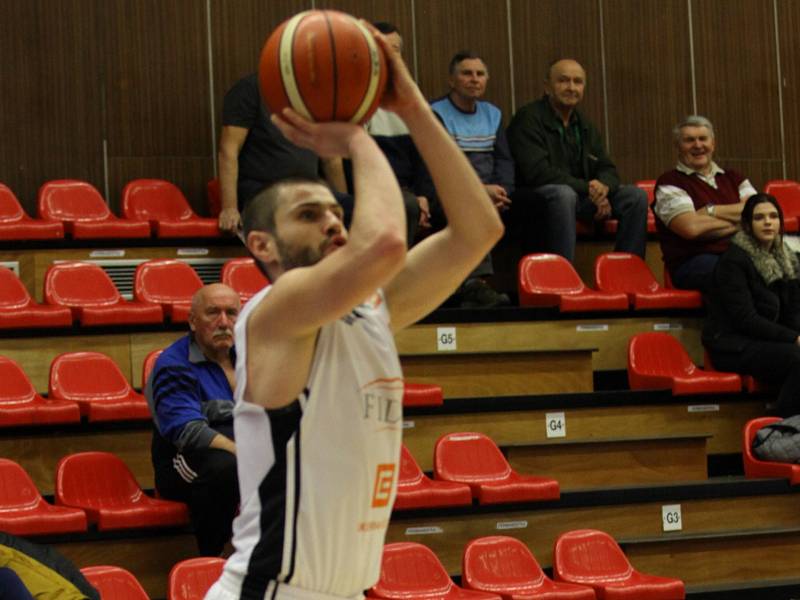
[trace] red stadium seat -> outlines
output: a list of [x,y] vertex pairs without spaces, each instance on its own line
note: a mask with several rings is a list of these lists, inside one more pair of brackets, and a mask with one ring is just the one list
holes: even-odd
[[39,219],[32,219],[23,209],[13,192],[5,185],[0,182],[0,240],[4,241],[11,240],[39,240],[62,239],[64,235],[64,228],[62,222]]
[[800,183],[790,180],[772,180],[767,182],[765,192],[774,196],[778,201],[784,214],[784,227],[786,232],[794,233],[800,231]]
[[653,390],[666,389],[671,390],[673,395],[685,395],[711,393],[741,393],[742,385],[741,377],[737,374],[702,370],[695,365],[679,341],[671,335],[661,332],[635,334],[629,341],[627,366],[629,385],[632,390]]
[[702,294],[695,290],[684,290],[666,289],[660,286],[644,260],[634,254],[619,252],[613,252],[600,255],[596,258],[594,267],[595,279],[598,289],[605,292],[626,294],[635,310],[660,309],[694,309],[702,307]]
[[154,235],[160,238],[193,237],[220,237],[217,218],[200,218],[191,208],[184,195],[178,187],[168,181],[157,179],[138,179],[130,182],[124,187],[122,194],[122,214],[129,219],[149,221]]
[[153,369],[158,358],[163,351],[163,349],[157,349],[148,353],[143,361],[142,370],[142,376],[141,389],[144,390],[149,376]]
[[555,580],[591,586],[603,600],[682,600],[685,596],[684,584],[681,580],[644,574],[635,570],[614,539],[606,533],[598,530],[584,529],[567,532],[559,536],[555,543],[553,572]]
[[443,392],[442,387],[434,384],[428,384],[404,382],[403,407],[422,406],[439,406],[443,405]]
[[207,592],[220,576],[225,563],[225,559],[216,557],[201,557],[184,560],[174,565],[169,574],[167,600],[203,600]]
[[70,308],[38,304],[30,296],[26,288],[13,271],[4,266],[0,265],[0,329],[13,328],[68,327],[72,326],[72,314]]
[[71,308],[74,319],[80,322],[81,326],[161,323],[163,319],[163,311],[160,305],[126,301],[120,294],[108,274],[97,264],[83,262],[64,262],[51,265],[46,272],[44,288],[45,298],[49,304]]
[[0,458],[0,530],[19,536],[82,532],[87,530],[87,515],[80,509],[49,505],[43,498],[28,474],[20,465],[11,460]]
[[462,561],[462,587],[500,595],[505,600],[595,600],[595,591],[590,587],[562,582],[555,582],[547,577],[526,545],[517,539],[505,536],[489,536],[470,541],[465,548]]
[[60,354],[51,362],[49,378],[49,397],[76,402],[80,407],[81,415],[87,417],[90,422],[101,421],[150,419],[150,412],[145,398],[133,389],[114,361],[106,355],[96,352],[69,352]]
[[81,508],[86,512],[90,523],[96,524],[99,531],[139,528],[181,526],[188,523],[188,507],[180,502],[152,498],[144,494],[130,470],[121,459],[111,453],[101,452],[83,452],[66,456],[59,461],[56,468],[55,501],[59,505]]
[[213,178],[207,182],[207,202],[210,216],[214,217],[218,217],[221,211],[221,193],[219,180],[217,178]]
[[509,464],[495,443],[483,433],[447,433],[437,440],[434,451],[434,474],[436,479],[464,483],[470,486],[473,496],[481,504],[552,500],[560,498],[559,483],[553,479],[528,475],[519,475]]
[[622,293],[611,293],[592,290],[585,285],[571,264],[563,257],[553,254],[531,254],[522,258],[519,264],[518,284],[520,304],[524,306],[549,307],[558,307],[561,312],[623,310],[628,310],[628,297]]
[[36,392],[30,380],[18,364],[10,358],[0,356],[0,426],[11,426],[65,423],[76,423],[80,421],[80,410],[77,403],[70,401],[50,398],[46,400]]
[[[757,379],[751,375],[740,374],[742,382],[743,389],[752,394],[767,393],[773,393],[777,396],[778,390],[774,384],[765,382]],[[704,360],[703,367],[705,371],[717,371],[706,348],[704,350]]]
[[92,566],[79,569],[87,581],[100,592],[101,600],[150,600],[146,592],[133,574],[119,567],[111,566]]
[[765,426],[780,421],[781,417],[767,416],[749,420],[743,429],[743,459],[745,476],[750,479],[763,478],[787,478],[792,486],[800,483],[800,465],[780,462],[761,460],[752,453],[752,444],[758,430]]
[[448,506],[471,505],[472,501],[472,493],[468,485],[446,481],[434,481],[425,475],[405,445],[402,445],[396,498],[394,506],[394,510],[400,510]]
[[380,580],[369,592],[366,597],[397,600],[502,600],[498,595],[462,589],[456,586],[435,554],[426,546],[416,543],[393,543],[384,546],[382,559]]
[[150,225],[145,221],[135,221],[119,218],[112,214],[108,206],[96,188],[87,182],[72,180],[56,180],[45,183],[38,191],[38,213],[41,218],[63,222],[66,233],[75,239],[120,238],[150,238]]
[[233,288],[239,295],[242,304],[244,304],[253,296],[270,283],[268,280],[255,264],[254,259],[245,257],[227,260],[223,267],[221,273],[221,282]]
[[143,302],[160,304],[163,308],[165,314],[173,322],[186,322],[190,311],[192,295],[203,286],[203,282],[191,266],[182,261],[170,259],[157,259],[144,262],[138,265],[135,273],[134,290],[134,297]]

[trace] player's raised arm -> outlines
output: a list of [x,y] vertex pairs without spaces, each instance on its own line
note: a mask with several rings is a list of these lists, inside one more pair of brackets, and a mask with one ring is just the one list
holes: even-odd
[[413,323],[441,304],[461,283],[500,238],[503,232],[503,225],[484,186],[462,152],[440,123],[410,75],[401,57],[378,32],[374,32],[386,53],[390,69],[390,82],[382,106],[397,113],[405,122],[433,180],[448,223],[444,229],[430,236],[410,250],[405,267],[386,287],[387,302],[392,315],[392,326],[396,330]]

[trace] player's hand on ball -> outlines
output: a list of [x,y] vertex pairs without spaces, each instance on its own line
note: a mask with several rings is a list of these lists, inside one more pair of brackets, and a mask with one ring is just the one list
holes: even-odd
[[404,112],[412,110],[421,106],[427,106],[427,102],[412,77],[401,55],[389,43],[382,34],[369,23],[363,22],[369,28],[382,49],[387,60],[388,74],[388,80],[380,106],[395,113],[402,117]]
[[360,135],[368,136],[363,127],[356,124],[344,122],[311,122],[290,108],[285,108],[281,115],[272,114],[272,121],[280,129],[284,136],[296,145],[311,150],[322,158],[350,157],[350,145],[353,139]]

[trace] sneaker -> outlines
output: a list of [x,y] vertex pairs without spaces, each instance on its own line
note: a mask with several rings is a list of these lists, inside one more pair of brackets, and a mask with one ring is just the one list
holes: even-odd
[[487,282],[479,278],[473,278],[466,281],[462,286],[462,290],[460,307],[470,309],[494,308],[510,305],[510,300],[507,294],[495,291]]

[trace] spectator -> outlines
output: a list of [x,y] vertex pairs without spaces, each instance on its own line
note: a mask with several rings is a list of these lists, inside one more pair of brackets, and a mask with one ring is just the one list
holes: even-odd
[[634,186],[622,186],[615,166],[606,152],[600,133],[577,108],[583,98],[586,81],[585,70],[573,59],[560,59],[549,65],[544,84],[545,96],[522,107],[514,116],[508,130],[509,142],[517,167],[517,183],[527,189],[519,194],[534,203],[529,209],[544,227],[543,236],[546,251],[557,253],[573,262],[575,254],[576,219],[600,221],[613,217],[619,220],[615,249],[644,257],[646,248],[647,199],[645,192]]
[[[485,63],[477,54],[465,50],[457,53],[451,60],[449,66],[449,81],[450,93],[432,103],[432,108],[471,163],[499,213],[507,211],[511,203],[510,197],[514,190],[514,168],[502,123],[502,114],[498,107],[481,99],[485,93],[489,75]],[[510,305],[509,297],[492,289],[486,279],[493,274],[492,255],[488,253],[460,288],[462,308],[489,308]],[[445,219],[438,201],[431,203],[433,226],[437,229],[444,226]]]
[[12,600],[54,599],[63,600],[100,600],[100,594],[88,582],[74,565],[52,548],[36,544],[8,533],[0,532],[0,599]]
[[654,210],[665,267],[675,287],[706,291],[719,256],[727,249],[731,238],[739,229],[739,222],[744,202],[756,192],[749,180],[735,171],[721,168],[714,162],[715,138],[712,123],[704,117],[696,115],[688,117],[673,130],[678,157],[676,168],[660,176],[656,184]]
[[781,386],[778,398],[777,413],[784,417],[800,413],[800,287],[798,259],[783,241],[784,222],[781,209],[773,195],[755,194],[747,200],[741,213],[741,230],[732,237],[730,246],[718,261],[713,275],[707,319],[703,331],[703,341],[716,368],[750,375]]
[[[408,246],[412,245],[419,229],[426,234],[430,229],[430,206],[426,188],[429,181],[429,176],[405,123],[394,113],[379,107],[369,122],[365,126],[386,156],[398,180],[406,205]],[[402,55],[403,39],[395,26],[387,22],[372,23],[377,30],[384,34],[393,49]],[[414,219],[413,210],[409,210],[409,204],[416,205],[418,218]]]
[[[257,75],[253,73],[240,80],[227,92],[224,100],[222,120],[223,124],[218,151],[221,210],[219,217],[220,230],[235,232],[241,223],[240,213],[251,199],[268,184],[289,177],[316,177],[320,169],[320,159],[311,151],[297,147],[286,139],[270,120],[268,111],[261,99]],[[337,192],[345,192],[346,186],[340,158],[322,161],[321,167],[329,183]]]
[[239,295],[225,284],[212,284],[203,287],[193,296],[189,322],[191,332],[171,345],[160,355],[146,384],[145,392],[154,420],[152,452],[156,489],[162,497],[187,502],[201,555],[219,556],[231,534],[231,524],[239,504],[233,424],[233,398],[235,362],[233,328],[240,309]]

